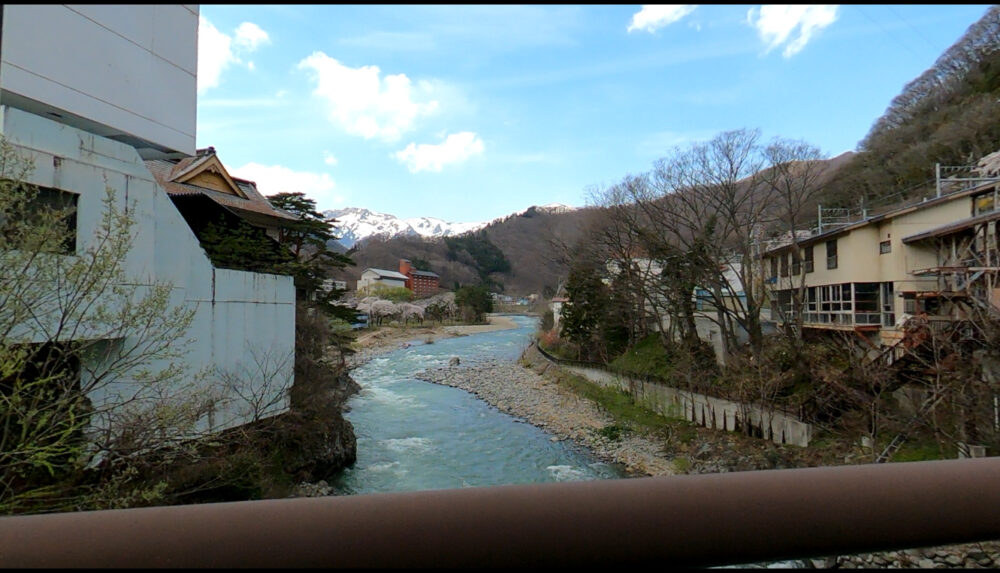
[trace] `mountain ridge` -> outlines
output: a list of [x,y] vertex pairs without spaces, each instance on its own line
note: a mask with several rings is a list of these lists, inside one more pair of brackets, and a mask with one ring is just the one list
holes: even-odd
[[[346,207],[341,209],[325,210],[320,213],[328,220],[335,220],[335,226],[339,244],[346,248],[354,247],[357,243],[373,237],[390,238],[405,236],[421,238],[454,236],[484,228],[511,215],[486,221],[476,222],[451,222],[431,216],[401,218],[391,214],[378,212],[362,207]],[[578,208],[556,203],[550,203],[546,205],[529,207],[512,215],[521,215],[533,209],[552,213],[573,211]]]

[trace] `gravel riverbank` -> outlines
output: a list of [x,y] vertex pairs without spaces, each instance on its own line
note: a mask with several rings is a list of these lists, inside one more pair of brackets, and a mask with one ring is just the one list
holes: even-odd
[[599,432],[603,428],[614,425],[615,420],[600,410],[591,402],[563,388],[549,379],[513,362],[500,360],[488,360],[469,365],[459,365],[428,370],[415,375],[419,379],[462,389],[470,392],[499,410],[521,419],[552,434],[554,440],[569,440],[589,450],[602,460],[622,465],[630,475],[639,476],[673,475],[673,462],[662,455],[661,447],[655,442],[643,436],[631,434],[614,441]]

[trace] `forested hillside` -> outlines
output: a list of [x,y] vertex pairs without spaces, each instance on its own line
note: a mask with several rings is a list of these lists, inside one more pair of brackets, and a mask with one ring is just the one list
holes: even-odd
[[533,293],[552,296],[567,273],[565,249],[576,242],[582,234],[583,222],[594,214],[594,208],[563,212],[555,212],[533,207],[523,212],[494,222],[482,230],[454,237],[425,239],[415,237],[373,238],[363,241],[353,255],[357,265],[347,272],[346,279],[356,281],[365,268],[372,267],[396,270],[400,258],[410,259],[418,269],[433,271],[440,275],[440,285],[445,288],[454,288],[456,283],[461,285],[486,284],[493,290],[519,296]]
[[837,180],[825,193],[824,202],[832,206],[858,206],[863,199],[868,204],[918,196],[934,185],[935,163],[950,166],[968,165],[1000,148],[1000,50],[1000,7],[994,6],[936,61],[933,66],[904,87],[859,145],[859,154],[842,170]]

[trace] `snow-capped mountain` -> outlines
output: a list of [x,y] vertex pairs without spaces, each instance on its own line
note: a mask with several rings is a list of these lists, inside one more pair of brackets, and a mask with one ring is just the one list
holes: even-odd
[[539,206],[532,206],[518,213],[519,215],[523,215],[529,212],[560,213],[570,212],[577,209],[577,208],[558,203],[550,203],[550,204]]
[[489,222],[454,223],[431,217],[420,217],[401,219],[393,215],[380,213],[362,208],[349,207],[341,209],[323,211],[323,215],[328,219],[336,219],[335,232],[340,239],[338,242],[349,248],[362,239],[380,235],[390,236],[415,235],[430,237],[452,236],[485,227]]
[[[335,232],[340,238],[338,242],[347,248],[366,238],[382,235],[390,237],[402,235],[433,237],[453,236],[482,228],[494,221],[457,223],[449,222],[433,217],[418,217],[401,219],[393,215],[375,212],[364,208],[349,207],[341,209],[323,211],[322,214],[328,219],[336,219]],[[542,206],[533,206],[516,214],[523,215],[529,211],[555,213],[572,211],[577,208],[555,203]]]

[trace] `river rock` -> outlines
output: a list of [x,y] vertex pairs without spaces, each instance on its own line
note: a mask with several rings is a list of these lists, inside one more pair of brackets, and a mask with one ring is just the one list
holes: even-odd
[[460,360],[459,357],[455,356],[450,359],[448,364],[450,365],[448,366],[456,366],[460,364]]

